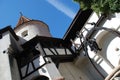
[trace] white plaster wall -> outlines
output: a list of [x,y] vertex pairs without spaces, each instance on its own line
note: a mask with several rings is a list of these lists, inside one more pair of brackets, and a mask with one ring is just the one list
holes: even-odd
[[[67,63],[60,63],[59,68],[58,68],[61,74],[65,78],[65,80],[91,80],[85,73],[85,72],[83,72],[81,68],[79,68],[78,66],[75,66],[75,64],[71,62],[67,62]],[[83,65],[83,64],[80,64]],[[93,80],[93,79],[92,80]]]
[[[25,80],[30,80],[36,76],[44,75],[45,76],[49,77],[50,80],[51,80],[51,76],[50,76],[46,67],[46,65],[36,71],[32,74],[24,79]],[[33,61],[33,62],[35,66],[35,68],[37,68],[45,63],[45,62],[42,56],[39,56],[38,58]],[[25,76],[26,70],[27,65],[25,66],[21,69],[22,73],[22,76]],[[31,63],[29,63],[28,73],[29,73],[34,70]]]
[[[88,23],[93,23],[93,22],[96,23],[98,19],[99,19],[96,13],[93,12],[92,14],[86,23],[83,27],[85,27],[85,28],[82,28],[83,35],[86,36],[87,33],[89,33],[86,31],[86,29],[91,30],[91,28],[93,28],[95,26]],[[79,38],[77,38],[74,41],[77,44],[80,44],[80,41]],[[85,29],[85,28],[87,28]]]
[[[1,35],[3,36],[1,40],[0,38],[0,64],[1,62],[0,67],[0,80],[9,80],[7,79],[12,80],[10,66],[9,59],[9,55],[7,53],[7,48],[9,47],[10,43],[10,37],[8,33],[10,32],[6,32]],[[6,53],[3,53],[3,51],[6,51]]]
[[10,37],[9,32],[6,32],[1,35],[3,36],[1,40],[0,38],[0,53],[3,53],[4,50],[8,51],[7,50],[8,46],[9,48],[10,42]]
[[[30,80],[36,76],[42,75],[46,76],[51,80],[58,80],[56,79],[60,80],[57,78],[63,78],[59,72],[56,66],[52,61],[50,58],[46,58],[45,57],[46,61],[50,61],[52,63],[48,63],[41,68],[36,71],[32,74],[24,79],[25,80]],[[45,63],[45,62],[42,55],[40,55],[37,59],[33,60],[33,62],[36,68],[37,68]],[[39,54],[44,54],[43,50],[42,49],[40,44],[39,43],[34,47],[41,53]],[[25,76],[26,68],[28,66],[24,66],[21,70],[22,71],[22,75]],[[33,68],[30,62],[29,66],[28,73],[32,71],[33,71]]]
[[[119,53],[120,46],[119,43],[120,39],[117,35],[110,33],[112,32],[103,31],[99,31],[99,33],[94,37],[97,37],[98,41],[97,39],[99,45],[104,49],[100,52],[98,53],[102,55],[100,56],[103,56],[105,62],[104,63],[104,64],[101,63],[100,65],[108,74],[111,73],[111,72],[113,68],[109,65],[111,64],[115,67],[117,67],[119,64],[119,58],[120,60]],[[116,15],[110,19],[106,20],[105,24],[102,26],[105,27],[117,30],[119,31],[120,23],[119,24],[120,20],[120,17],[119,16],[120,14],[116,14],[118,15]],[[115,50],[118,49],[118,51]]]
[[[113,68],[118,66],[119,64],[119,59],[120,59],[119,55],[119,51],[120,45],[118,44],[120,40],[120,38],[119,38],[114,34],[108,32],[105,34],[100,38],[99,39],[98,44],[102,47],[102,51],[98,53],[101,55],[105,62],[103,65],[101,62],[100,66],[109,74],[111,72]],[[118,49],[118,51],[115,50]],[[106,31],[102,32],[103,33]],[[101,36],[100,33],[99,35]],[[111,65],[112,63],[112,67]],[[106,65],[108,66],[105,66]]]
[[112,19],[107,19],[107,20],[103,26],[104,27],[117,29],[120,25],[120,18],[119,17],[120,13],[118,15],[114,15],[114,16],[110,18]]
[[[107,55],[107,59],[113,64],[113,66],[117,67],[120,63],[119,64],[120,56],[120,45],[118,43],[120,42],[120,38],[116,37],[109,43],[108,49],[107,47],[107,53],[106,51]],[[118,50],[117,51],[117,49],[118,49]]]
[[50,77],[52,78],[49,80],[63,80],[64,77],[61,75],[56,66],[53,62],[51,63],[46,65],[45,67],[46,67]]
[[[81,52],[80,57],[77,58],[75,62],[75,66],[77,66],[80,72],[83,73],[83,79],[80,80],[95,80],[100,79],[98,80],[103,80],[103,79],[94,68],[91,64],[86,56],[84,56],[84,52]],[[83,28],[82,31],[84,36],[86,36],[87,32],[88,33],[85,29],[86,28],[87,29],[89,30],[95,26],[87,23],[90,23],[95,22],[96,23],[98,19],[98,15],[97,17],[96,13],[93,13],[84,26],[85,28]],[[89,46],[88,48],[88,52],[90,56],[90,58],[92,58],[96,55],[92,52],[91,53]],[[77,38],[73,41],[77,44],[81,44],[80,41],[80,40],[81,39]],[[84,41],[84,39],[81,40]]]
[[12,80],[20,80],[20,76],[17,63],[16,59],[10,56],[9,57],[10,66],[11,72]]
[[[36,76],[38,76],[42,75],[46,76],[51,80],[57,80],[59,78],[63,78],[56,67],[56,65],[52,62],[50,63],[49,63],[45,65],[41,68],[36,71],[32,74],[24,79],[25,80],[30,80]],[[37,68],[45,63],[45,62],[42,56],[39,57],[33,61],[34,64],[36,68]],[[24,66],[21,70],[22,72],[22,76],[25,76],[26,68],[28,66]],[[29,64],[28,73],[29,73],[34,70],[31,64],[32,63]]]
[[16,53],[16,54],[21,51],[24,49],[22,48],[20,42],[19,44],[19,39],[18,41],[14,38],[12,34],[8,34],[10,35],[10,39],[11,45],[14,50]]
[[[108,34],[105,33],[107,33],[106,31],[102,32],[104,31],[99,31],[95,37],[97,38],[97,43],[98,41],[99,46],[103,48],[101,52],[99,52],[97,53],[101,55],[96,55],[94,52],[90,51],[89,46],[88,48],[88,52],[90,56],[90,58],[94,60],[94,62],[96,62],[99,66],[96,67],[100,70],[102,69],[104,71],[101,71],[103,75],[107,76],[113,69],[113,67],[116,67],[119,63],[119,58],[120,60],[119,53],[120,46],[119,44],[120,38],[116,37],[118,36],[112,35],[108,32]],[[120,14],[116,14],[115,16],[110,19],[106,20],[106,21],[102,27],[105,27],[115,29],[119,31],[120,29],[119,30],[120,24]],[[94,12],[93,15],[91,17],[88,21],[88,23],[91,22],[96,22],[98,19],[97,15]],[[77,59],[76,65],[79,66],[81,66],[80,63],[85,61],[83,60],[85,59]],[[88,24],[87,24],[83,27],[86,27],[89,31],[92,27],[94,26],[92,26]],[[77,37],[74,41],[75,43],[80,44],[80,41]],[[84,36],[86,35],[87,31],[84,31],[85,29],[82,30],[85,32],[83,32]],[[93,69],[92,69],[93,67],[88,67],[91,68],[90,71],[91,73]],[[116,50],[117,47],[118,49],[118,51],[114,51]],[[85,66],[89,66],[87,65],[82,65]],[[85,72],[87,72],[86,70]],[[95,74],[94,72],[93,74]]]
[[9,80],[7,79],[12,80],[11,71],[10,70],[10,66],[8,54],[6,54],[0,53],[0,64],[1,62],[0,67],[0,80]]
[[6,50],[10,47],[8,46],[11,45],[11,35],[10,37],[11,33],[8,31],[2,34],[2,36],[3,36],[1,40],[0,38],[0,64],[1,62],[0,67],[0,80],[20,80],[18,69],[16,61],[11,57],[10,59],[10,56],[8,54],[8,50]]

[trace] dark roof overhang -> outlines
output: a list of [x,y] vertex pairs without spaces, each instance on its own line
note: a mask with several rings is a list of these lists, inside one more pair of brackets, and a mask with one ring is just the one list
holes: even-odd
[[2,29],[0,29],[0,34],[1,34],[5,32],[9,31],[18,42],[19,39],[17,35],[16,35],[14,31],[11,27],[12,26],[8,26]]
[[[43,47],[52,47],[53,44],[53,46],[60,46],[60,44],[64,44],[62,45],[66,46],[63,40],[64,39],[50,37],[41,36],[37,36],[33,38],[22,45],[23,48],[26,49],[31,48],[33,46],[38,45],[36,44],[40,42],[42,45],[42,43],[46,43],[48,45]],[[50,44],[52,43],[52,45]]]
[[70,26],[66,32],[63,38],[64,41],[65,39],[66,43],[70,44],[70,42],[71,44],[70,39],[74,40],[76,36],[76,32],[81,30],[91,15],[93,11],[91,9],[85,10],[84,11],[80,9],[77,14],[73,21],[72,22]]

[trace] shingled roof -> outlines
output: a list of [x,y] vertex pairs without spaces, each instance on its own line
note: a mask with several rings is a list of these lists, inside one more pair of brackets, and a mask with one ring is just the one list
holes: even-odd
[[31,20],[25,17],[26,16],[21,16],[18,21],[18,22],[16,26],[17,27],[22,24]]

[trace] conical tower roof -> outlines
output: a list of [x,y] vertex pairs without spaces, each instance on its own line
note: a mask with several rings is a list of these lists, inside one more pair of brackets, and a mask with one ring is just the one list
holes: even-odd
[[16,32],[23,28],[28,27],[27,25],[30,25],[28,26],[33,25],[39,24],[37,25],[40,25],[36,27],[44,27],[48,28],[49,31],[49,28],[47,24],[42,21],[30,19],[25,17],[26,16],[21,15],[20,18],[19,18],[17,23],[14,29],[15,33]]
[[17,24],[16,27],[26,22],[30,21],[31,20],[25,17],[26,16],[21,16],[19,19]]

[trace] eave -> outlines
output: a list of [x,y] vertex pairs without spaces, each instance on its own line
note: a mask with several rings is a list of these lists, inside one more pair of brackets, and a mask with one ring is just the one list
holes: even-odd
[[9,31],[18,42],[19,39],[17,35],[16,35],[14,31],[11,27],[12,26],[8,26],[0,30],[0,34],[4,33],[5,32]]
[[77,14],[73,21],[72,22],[70,26],[66,32],[63,38],[63,40],[65,40],[67,44],[68,44],[72,43],[70,41],[70,39],[75,39],[76,36],[76,32],[81,30],[89,18],[93,11],[91,9],[87,10],[84,11],[80,9]]

